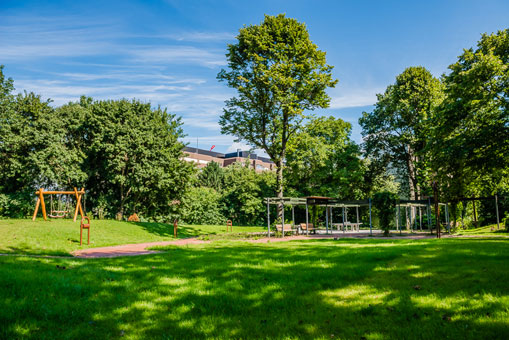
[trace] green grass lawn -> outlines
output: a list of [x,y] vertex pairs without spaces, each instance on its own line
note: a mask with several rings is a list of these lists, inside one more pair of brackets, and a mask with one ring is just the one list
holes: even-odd
[[458,229],[455,234],[457,235],[470,236],[479,235],[484,236],[509,237],[509,234],[506,229],[504,224],[501,223],[499,228],[498,229],[496,224],[477,228],[467,229]]
[[448,239],[404,240],[349,239],[340,241],[318,240],[255,244],[238,241],[216,241],[209,244],[166,248],[167,252],[153,255],[104,259],[43,258],[0,256],[0,339],[190,339],[205,338],[228,339],[237,338],[292,339],[296,338],[343,339],[509,339],[509,239]]
[[[79,246],[80,224],[71,220],[56,219],[45,221],[41,219],[34,221],[26,219],[9,219],[0,221],[0,253],[11,253],[57,255],[68,255],[73,250],[123,244],[174,240],[173,233],[173,225],[158,223],[138,223],[122,222],[111,220],[91,220],[91,245],[86,245],[86,231],[84,231],[84,246]],[[205,226],[180,225],[178,231],[178,237],[182,238],[207,234],[220,234],[226,232],[226,226],[209,225]],[[234,232],[256,232],[263,231],[262,227],[233,227]]]

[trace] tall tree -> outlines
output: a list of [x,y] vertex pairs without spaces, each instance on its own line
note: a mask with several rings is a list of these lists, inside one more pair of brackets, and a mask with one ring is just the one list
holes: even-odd
[[472,48],[465,50],[456,63],[449,66],[451,72],[444,76],[446,98],[441,106],[434,122],[433,150],[434,162],[439,171],[441,181],[453,182],[458,195],[465,193],[466,183],[472,181],[471,176],[480,178],[490,174],[494,183],[502,183],[505,171],[509,166],[509,28],[491,35],[483,34],[475,50]]
[[294,139],[289,144],[287,158],[287,181],[289,185],[297,190],[299,195],[319,195],[349,198],[360,198],[362,194],[361,189],[365,167],[360,157],[360,148],[349,137],[351,130],[351,124],[339,118],[329,117],[321,117],[312,119],[299,131]]
[[395,84],[388,86],[384,94],[377,95],[378,100],[373,111],[369,113],[364,112],[359,122],[363,130],[364,147],[367,154],[384,165],[396,169],[408,185],[408,196],[412,199],[418,198],[421,193],[421,187],[426,184],[428,175],[429,167],[427,163],[428,158],[424,155],[426,143],[431,129],[431,120],[438,106],[443,99],[442,83],[423,67],[409,67],[401,74],[397,76]]
[[198,174],[198,184],[202,186],[212,188],[218,191],[222,191],[223,185],[224,171],[217,162],[212,161],[205,166]]
[[228,100],[219,122],[222,128],[222,133],[233,135],[266,152],[275,164],[277,171],[277,196],[283,198],[283,169],[288,143],[294,135],[305,116],[305,110],[328,107],[330,100],[325,91],[329,87],[334,87],[337,81],[332,78],[332,67],[326,64],[325,52],[321,51],[312,43],[305,25],[294,19],[286,18],[284,14],[276,16],[266,16],[261,25],[251,25],[240,29],[237,38],[237,43],[228,45],[227,57],[229,69],[220,71],[218,79],[237,91],[237,96]]
[[82,98],[79,103],[71,103],[57,110],[68,122],[81,122],[81,126],[74,126],[67,128],[67,136],[75,141],[74,145],[86,156],[82,166],[88,177],[86,186],[90,199],[94,205],[97,201],[106,200],[110,211],[121,214],[136,212],[145,216],[156,217],[168,216],[172,209],[171,201],[181,200],[194,169],[192,165],[181,160],[183,144],[177,140],[183,136],[181,119],[159,108],[153,110],[150,104],[127,100],[93,101],[89,98]]

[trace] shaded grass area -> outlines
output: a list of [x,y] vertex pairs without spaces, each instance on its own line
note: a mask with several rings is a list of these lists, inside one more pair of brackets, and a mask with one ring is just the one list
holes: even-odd
[[185,247],[167,247],[166,253],[145,256],[108,259],[58,259],[19,257],[0,257],[0,326],[0,338],[41,339],[67,338],[72,339],[136,339],[261,338],[282,339],[305,338],[328,339],[335,338],[358,339],[505,339],[509,338],[509,293],[506,286],[509,281],[509,243],[506,239],[360,240],[349,239],[340,241],[318,240],[255,244],[236,241],[221,241]]
[[[67,219],[55,219],[47,221],[41,220],[32,221],[27,219],[9,219],[0,221],[0,253],[38,254],[47,255],[67,255],[74,250],[131,243],[138,243],[174,240],[173,233],[173,225],[161,223],[135,223],[110,220],[91,220],[91,245],[86,245],[86,230],[84,234],[84,246],[79,246],[80,228],[80,223]],[[226,232],[226,226],[208,225],[204,226],[186,225],[179,225],[178,232],[178,239],[206,234],[216,235]],[[255,232],[262,231],[262,227],[234,227],[235,232]]]
[[502,237],[509,237],[509,233],[505,227],[504,223],[500,223],[500,227],[498,229],[497,224],[495,224],[477,228],[463,229],[458,229],[455,234],[458,235],[472,236],[477,235],[485,236]]

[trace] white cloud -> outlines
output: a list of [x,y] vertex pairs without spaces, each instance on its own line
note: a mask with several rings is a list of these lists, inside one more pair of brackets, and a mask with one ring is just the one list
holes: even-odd
[[235,36],[235,34],[228,32],[183,32],[178,34],[162,35],[156,35],[155,38],[166,38],[179,41],[202,42],[210,42],[232,40]]
[[215,52],[210,50],[189,46],[156,47],[138,46],[136,47],[132,46],[126,53],[130,54],[134,61],[146,63],[175,63],[180,64],[193,63],[212,68],[214,67],[226,65],[226,59],[223,53]]
[[368,88],[364,89],[357,89],[341,91],[337,91],[333,94],[331,94],[331,99],[330,108],[335,109],[366,106],[375,104],[377,100],[376,94],[381,92],[381,89],[377,88]]
[[239,149],[242,151],[248,151],[252,149],[252,147],[244,143],[240,142],[234,142],[228,147],[227,152],[235,152]]

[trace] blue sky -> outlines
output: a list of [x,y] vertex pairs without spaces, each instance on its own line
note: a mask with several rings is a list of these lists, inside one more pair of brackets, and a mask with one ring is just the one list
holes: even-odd
[[327,53],[327,62],[335,67],[333,73],[340,83],[328,92],[332,99],[330,109],[316,111],[321,115],[334,115],[353,124],[352,138],[357,142],[362,142],[357,121],[363,111],[369,111],[376,100],[376,93],[380,93],[408,66],[422,65],[439,77],[464,49],[474,46],[481,33],[509,28],[509,1],[274,1],[128,1],[18,1],[0,0],[0,64],[5,65],[4,73],[14,79],[17,91],[32,91],[54,100],[54,106],[77,100],[81,94],[99,99],[135,98],[165,107],[183,118],[187,140],[194,146],[197,138],[200,147],[209,148],[214,144],[217,151],[235,150],[239,145],[234,143],[234,137],[221,135],[218,120],[224,101],[235,93],[216,80],[216,75],[225,64],[226,44],[235,42],[235,36],[242,25],[259,24],[265,14],[275,15],[281,13],[306,23],[312,40]]

